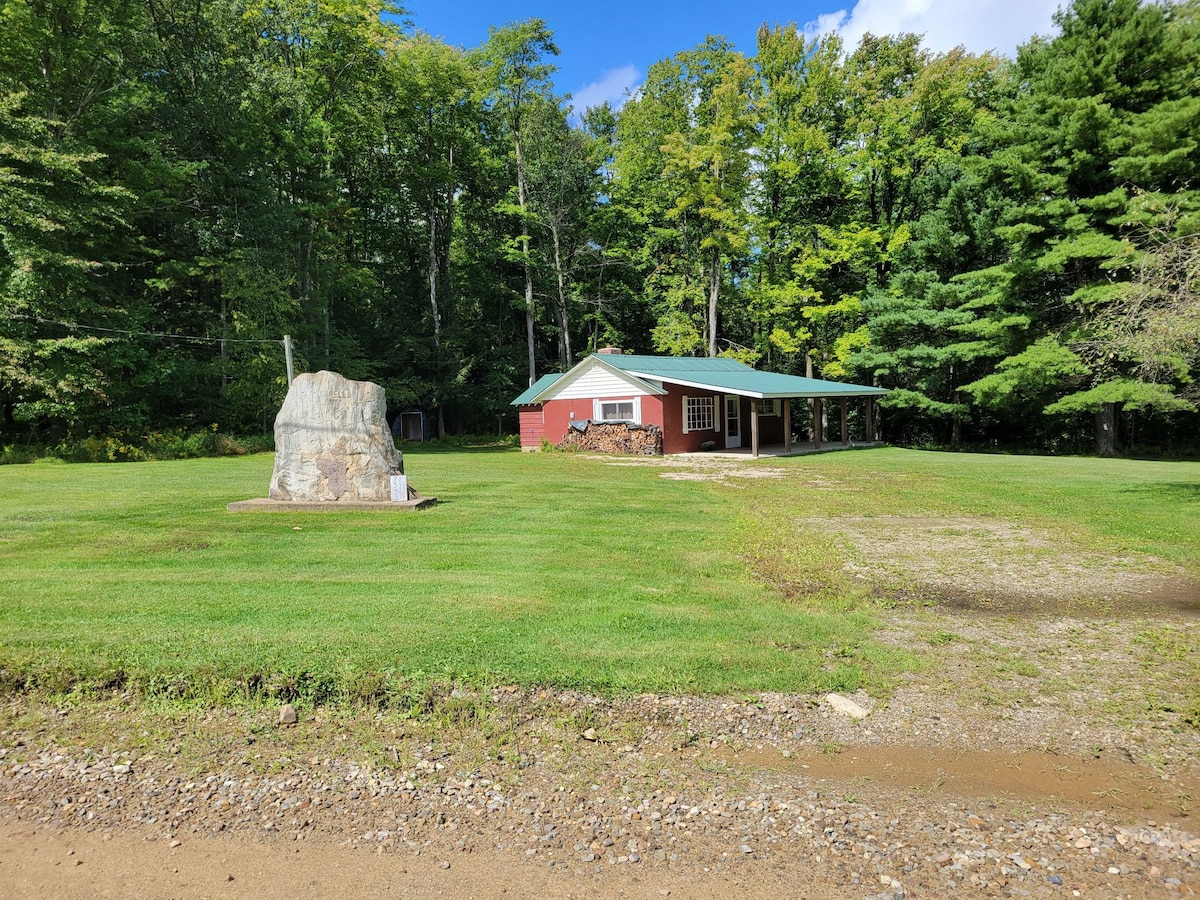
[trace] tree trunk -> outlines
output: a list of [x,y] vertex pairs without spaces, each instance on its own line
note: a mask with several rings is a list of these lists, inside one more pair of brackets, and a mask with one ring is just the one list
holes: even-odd
[[522,254],[525,282],[525,297],[529,385],[532,386],[536,380],[536,359],[534,325],[534,299],[530,244],[526,219],[527,199],[527,191],[524,161],[518,123],[514,130],[514,144],[517,167],[518,197],[521,214],[521,234]]
[[[952,416],[950,443],[952,451],[958,451],[961,449],[962,427],[962,422],[956,414]],[[949,366],[949,383],[951,392],[951,396],[956,405],[960,400],[960,396],[957,387],[957,375],[954,363],[952,361]]]
[[715,358],[718,354],[717,347],[718,319],[718,304],[720,284],[720,256],[718,251],[714,249],[711,257],[708,283],[708,355]]
[[1118,408],[1118,404],[1112,403],[1104,403],[1096,412],[1095,416],[1096,438],[1096,453],[1102,457],[1116,457],[1116,423]]
[[440,268],[443,302],[442,306],[448,318],[453,314],[454,286],[452,275],[451,255],[454,221],[454,203],[456,179],[454,177],[454,150],[450,148],[448,157],[449,161],[450,178],[445,186],[442,210],[444,217],[441,233]]
[[228,326],[228,302],[223,290],[220,299],[220,321],[221,333],[220,348],[221,370],[221,395],[225,396],[229,387],[227,334]]
[[435,356],[440,348],[440,329],[441,325],[437,294],[438,256],[437,249],[437,223],[438,215],[432,193],[428,209],[429,240],[428,249],[427,270],[429,293],[429,298],[433,323],[433,339],[435,350]]
[[429,296],[433,325],[434,362],[435,370],[435,395],[434,400],[437,411],[437,436],[440,440],[443,436],[443,425],[441,389],[441,357],[440,334],[441,323],[437,295],[438,263],[437,223],[438,217],[435,191],[431,191],[427,215],[429,230],[428,257],[427,261]]
[[550,228],[553,242],[554,261],[557,283],[557,295],[559,330],[559,353],[564,372],[570,370],[572,363],[572,352],[569,331],[569,319],[565,286],[565,275],[562,263],[559,229],[557,224],[552,224]]
[[[302,309],[311,316],[314,290],[312,269],[313,239],[311,232],[301,240],[298,250],[298,263],[299,273],[298,282],[300,305]],[[328,369],[330,365],[330,340],[331,322],[330,299],[328,295],[323,295],[320,299],[321,332],[322,336],[323,368]]]
[[324,313],[323,326],[323,346],[324,368],[329,369],[331,365],[331,317],[330,298],[327,296],[323,298],[323,309]]

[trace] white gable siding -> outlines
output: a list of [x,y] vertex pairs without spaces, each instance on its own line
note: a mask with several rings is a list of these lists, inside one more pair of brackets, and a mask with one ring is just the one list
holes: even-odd
[[556,385],[552,396],[545,399],[589,399],[593,398],[643,396],[648,395],[644,389],[602,366],[594,365],[581,373],[560,388]]

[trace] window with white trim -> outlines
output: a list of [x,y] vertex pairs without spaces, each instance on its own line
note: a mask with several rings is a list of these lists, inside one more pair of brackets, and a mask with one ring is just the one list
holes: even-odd
[[759,399],[757,403],[758,416],[780,416],[780,399]]
[[640,424],[640,397],[635,399],[606,401],[600,400],[594,400],[593,418],[598,421],[627,421]]
[[684,433],[688,433],[693,431],[714,430],[714,405],[712,397],[684,397]]

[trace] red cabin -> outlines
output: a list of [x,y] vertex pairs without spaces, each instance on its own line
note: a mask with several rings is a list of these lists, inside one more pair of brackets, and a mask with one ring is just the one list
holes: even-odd
[[875,441],[873,399],[887,393],[885,389],[758,371],[733,359],[626,355],[618,349],[608,348],[588,357],[566,373],[543,376],[512,402],[519,408],[521,445],[524,450],[539,450],[543,439],[555,445],[562,440],[573,423],[588,421],[656,425],[662,429],[664,454],[747,448],[756,457],[763,446],[781,444],[786,453],[792,450],[792,401],[803,400],[813,412],[812,441],[819,448],[822,441],[823,402],[833,399],[841,401],[842,444],[849,445],[847,401],[852,398],[866,398],[863,440]]

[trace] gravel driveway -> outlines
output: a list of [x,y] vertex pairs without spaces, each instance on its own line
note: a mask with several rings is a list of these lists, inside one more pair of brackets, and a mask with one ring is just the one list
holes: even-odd
[[206,710],[131,708],[119,697],[61,708],[26,699],[10,699],[1,724],[0,874],[9,896],[284,896],[390,892],[402,896],[726,896],[767,891],[788,896],[889,898],[958,896],[1109,897],[1194,896],[1200,885],[1200,850],[1191,805],[1200,792],[1199,733],[1165,703],[1147,707],[1146,689],[1166,698],[1170,665],[1147,670],[1140,635],[1157,628],[1157,649],[1188,622],[1057,621],[1029,629],[972,616],[909,610],[890,613],[887,635],[938,656],[929,676],[915,675],[886,700],[853,696],[869,713],[861,721],[836,712],[825,697],[774,694],[737,698],[641,696],[608,700],[574,692],[446,689],[419,715],[301,709],[297,726],[279,726],[276,709]]

